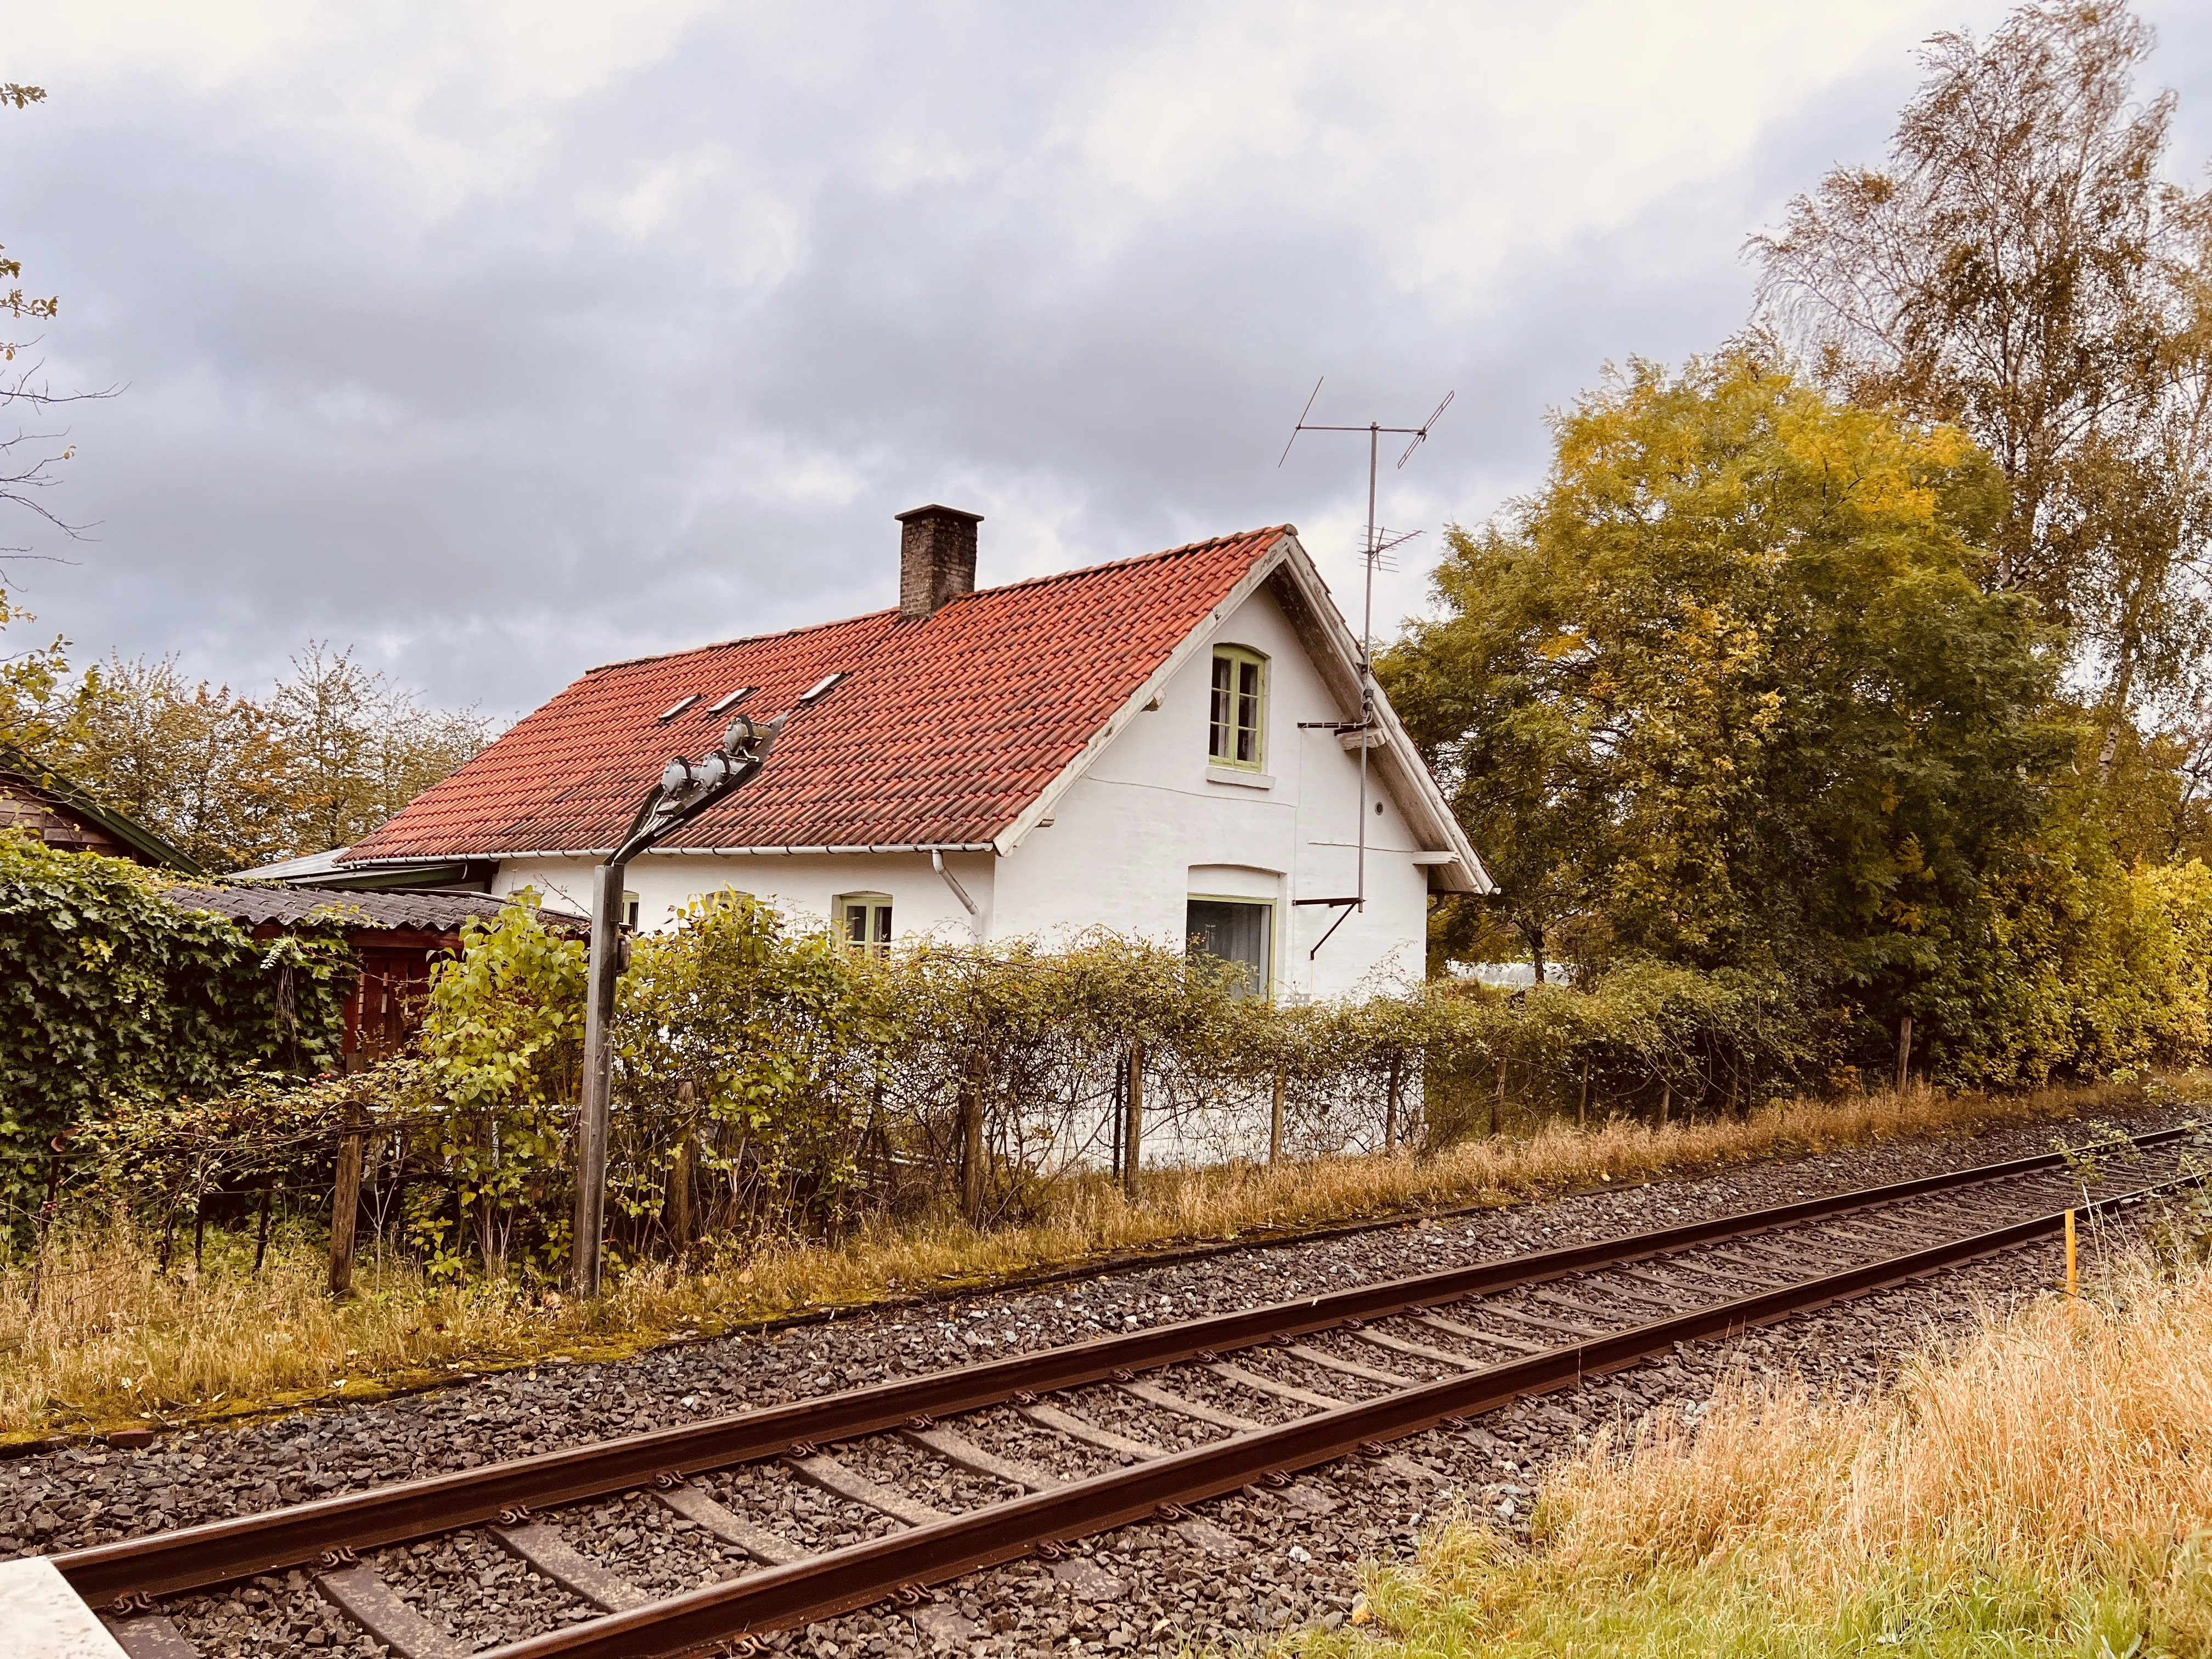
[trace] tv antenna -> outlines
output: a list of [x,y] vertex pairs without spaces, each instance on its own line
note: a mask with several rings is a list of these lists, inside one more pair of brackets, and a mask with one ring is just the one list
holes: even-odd
[[1310,963],[1346,918],[1364,908],[1369,750],[1379,732],[1372,665],[1372,618],[1374,578],[1376,568],[1389,551],[1420,533],[1418,530],[1391,535],[1376,522],[1380,435],[1408,435],[1409,441],[1395,465],[1401,470],[1428,436],[1456,395],[1450,391],[1425,420],[1417,427],[1402,428],[1371,422],[1361,425],[1310,423],[1308,419],[1326,376],[1318,379],[1279,460],[1279,469],[1285,463],[1297,436],[1304,432],[1364,433],[1370,438],[1366,517],[1363,543],[1364,586],[1363,620],[1358,657],[1360,711],[1357,722],[1300,722],[1304,726],[1358,733],[1359,770],[1355,894],[1346,897],[1296,899],[1294,907],[1316,906],[1335,908],[1340,913],[1309,953]]

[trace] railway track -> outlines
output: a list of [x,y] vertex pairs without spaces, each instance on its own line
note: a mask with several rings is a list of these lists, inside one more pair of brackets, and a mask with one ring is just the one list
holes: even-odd
[[[1414,1480],[1437,1478],[1391,1450],[1393,1443],[1626,1366],[1684,1343],[1727,1335],[2050,1237],[2069,1209],[2112,1212],[2187,1178],[2185,1127],[2135,1138],[2133,1163],[2086,1195],[2075,1165],[2056,1153],[1382,1283],[1030,1353],[62,1554],[53,1564],[136,1659],[194,1659],[198,1650],[166,1609],[198,1591],[298,1568],[362,1631],[404,1659],[553,1659],[752,1650],[757,1638],[890,1598],[920,1607],[933,1584],[1026,1555],[1059,1560],[1076,1540],[1140,1520],[1170,1520],[1202,1547],[1222,1540],[1188,1506],[1249,1486],[1289,1487],[1297,1472],[1350,1456],[1380,1459]],[[459,1536],[475,1540],[566,1611],[554,1626],[514,1639],[457,1631],[419,1587],[402,1592],[412,1553]],[[650,1592],[624,1570],[606,1506],[644,1494],[700,1547],[688,1591]]]

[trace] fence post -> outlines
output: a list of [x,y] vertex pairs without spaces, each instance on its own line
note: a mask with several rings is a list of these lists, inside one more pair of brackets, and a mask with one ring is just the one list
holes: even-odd
[[1581,1087],[1577,1109],[1577,1129],[1586,1128],[1589,1087],[1590,1065],[1587,1057],[1582,1071]]
[[1896,1090],[1901,1093],[1907,1087],[1912,1039],[1912,1018],[1909,1013],[1900,1018],[1896,1066]]
[[39,1212],[33,1261],[29,1286],[29,1310],[34,1315],[38,1310],[41,1297],[49,1233],[58,1208],[67,1134],[67,1131],[49,1139],[51,1155],[46,1198]]
[[1395,1153],[1398,1140],[1399,1097],[1403,1051],[1394,1048],[1390,1055],[1386,1089],[1386,1103],[1384,1149],[1386,1155]]
[[356,1103],[348,1107],[345,1133],[339,1145],[331,1219],[328,1285],[333,1297],[349,1293],[353,1275],[356,1227],[362,1176],[364,1142],[361,1108]]
[[962,1163],[962,1212],[971,1225],[981,1225],[983,1216],[985,1157],[982,1093],[984,1060],[980,1051],[971,1057],[961,1090]]
[[1499,1057],[1497,1083],[1490,1109],[1488,1135],[1494,1139],[1499,1133],[1507,1082],[1507,1059],[1502,1053]]
[[1113,1075],[1113,1088],[1110,1116],[1110,1171],[1112,1181],[1116,1184],[1122,1182],[1124,1171],[1123,1142],[1127,1124],[1126,1090],[1127,1073],[1127,1065],[1117,1058]]
[[261,1193],[257,1228],[256,1248],[252,1273],[256,1278],[264,1267],[270,1231],[276,1178],[273,1171],[267,1178]]
[[1143,1122],[1144,1095],[1144,1046],[1141,1037],[1132,1037],[1127,1055],[1127,1115],[1123,1144],[1123,1184],[1126,1195],[1133,1200],[1137,1195],[1137,1174],[1139,1164]]
[[679,1121],[678,1139],[672,1165],[667,1204],[667,1226],[672,1255],[680,1256],[688,1248],[693,1231],[692,1198],[694,1152],[696,1133],[692,1111],[696,1101],[696,1085],[688,1079],[680,1080],[677,1091]]
[[1271,1111],[1268,1161],[1271,1167],[1280,1160],[1284,1139],[1286,1078],[1286,1068],[1279,1066],[1274,1073]]

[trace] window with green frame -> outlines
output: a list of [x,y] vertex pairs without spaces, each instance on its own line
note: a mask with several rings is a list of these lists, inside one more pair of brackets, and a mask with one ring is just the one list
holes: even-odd
[[855,955],[888,956],[892,939],[892,903],[890,895],[878,893],[842,895],[835,901],[838,935],[848,950]]
[[1257,771],[1263,769],[1267,659],[1261,653],[1241,646],[1217,646],[1212,654],[1209,752],[1211,763]]

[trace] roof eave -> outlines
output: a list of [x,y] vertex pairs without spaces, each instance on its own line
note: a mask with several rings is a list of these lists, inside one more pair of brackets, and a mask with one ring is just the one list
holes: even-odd
[[[1058,803],[1132,719],[1152,701],[1190,659],[1207,647],[1222,623],[1262,587],[1279,578],[1290,583],[1301,604],[1294,619],[1311,655],[1348,715],[1358,709],[1358,647],[1310,556],[1292,532],[1285,532],[1253,562],[1243,578],[1191,630],[1042,792],[995,839],[1000,854],[1011,854],[1043,820],[1053,816]],[[1480,893],[1493,890],[1493,883],[1379,686],[1375,698],[1386,742],[1372,753],[1383,759],[1384,779],[1425,850],[1449,852],[1452,861],[1427,867],[1429,884],[1433,891]]]
[[[1431,866],[1431,888],[1439,891],[1486,893],[1495,890],[1486,868],[1379,685],[1376,687],[1375,705],[1385,741],[1369,751],[1423,850],[1451,853],[1454,863]],[[1286,537],[1282,556],[1271,572],[1290,585],[1300,603],[1304,623],[1320,635],[1308,641],[1309,651],[1348,715],[1356,715],[1359,707],[1359,647],[1310,558],[1294,537]]]
[[[956,854],[994,853],[998,843],[989,841],[884,843],[821,844],[764,844],[739,846],[653,847],[639,857],[707,857]],[[457,854],[432,861],[420,855],[393,855],[347,861],[340,869],[348,870],[483,861],[551,860],[605,860],[615,849],[610,847],[599,848],[515,849]]]
[[0,748],[0,769],[16,774],[70,810],[89,820],[94,825],[158,865],[186,877],[206,878],[210,873],[186,854],[132,819],[100,805],[85,789],[72,780],[14,749]]
[[1285,532],[1253,562],[1228,593],[1191,628],[1157,668],[1132,692],[1068,763],[995,838],[994,848],[1003,856],[1012,853],[1044,820],[1054,816],[1058,803],[1136,715],[1162,694],[1178,672],[1198,653],[1205,648],[1222,623],[1264,585],[1285,556],[1285,549],[1297,547],[1294,534]]

